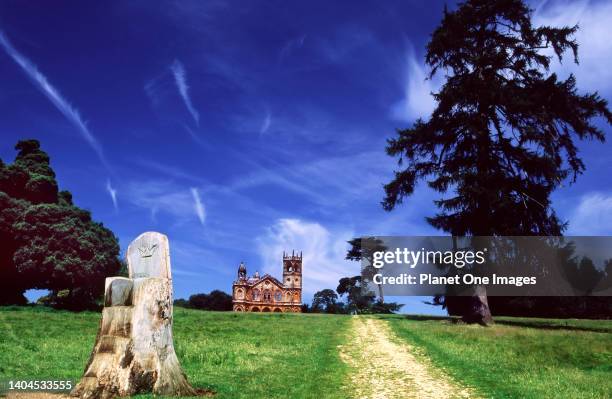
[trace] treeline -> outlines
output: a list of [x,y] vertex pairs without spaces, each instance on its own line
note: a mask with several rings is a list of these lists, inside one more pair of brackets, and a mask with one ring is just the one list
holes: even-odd
[[[574,296],[525,296],[521,297],[501,296],[492,296],[487,299],[492,315],[523,317],[607,319],[612,318],[612,296],[586,296],[612,287],[612,259],[606,260],[602,268],[598,268],[590,258],[585,256],[579,257],[575,255],[573,245],[566,245],[563,251],[559,252],[558,260],[561,264],[567,280],[578,295]],[[470,304],[470,297],[449,296],[445,297],[437,296],[431,304],[443,306],[450,315],[463,315]]]
[[174,305],[186,308],[217,311],[232,311],[232,296],[220,290],[213,290],[208,294],[202,293],[191,295],[188,300],[184,299],[177,299],[174,301]]
[[331,289],[324,289],[314,293],[312,305],[304,304],[301,309],[305,313],[357,314],[394,313],[400,310],[403,305],[392,302],[384,302],[382,296],[377,297],[373,294],[364,294],[362,287],[362,283],[361,276],[340,278],[338,286],[335,291]]

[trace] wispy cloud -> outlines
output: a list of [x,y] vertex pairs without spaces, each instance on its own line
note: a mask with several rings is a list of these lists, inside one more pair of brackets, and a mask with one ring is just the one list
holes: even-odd
[[302,195],[305,201],[310,201],[314,204],[318,205],[317,209],[334,209],[361,201],[373,203],[377,203],[383,195],[381,183],[387,179],[394,165],[394,161],[382,151],[370,151],[344,156],[322,158],[293,165],[286,165],[275,163],[272,168],[259,165],[253,165],[254,171],[241,177],[226,185],[229,190],[246,190],[254,187],[271,184],[288,191]]
[[145,83],[144,88],[145,93],[151,102],[154,107],[158,107],[161,102],[161,97],[160,92],[162,85],[161,83],[162,81],[160,77],[155,78],[151,79]]
[[301,35],[301,36],[288,40],[285,44],[281,49],[279,53],[279,62],[282,62],[286,57],[290,56],[292,52],[302,47],[303,47],[304,43],[306,39],[306,34]]
[[377,42],[372,32],[359,25],[353,24],[337,27],[334,33],[326,37],[321,37],[314,41],[317,51],[322,58],[326,61],[333,64],[338,64],[346,61],[348,57],[360,54],[358,51],[364,47],[377,45]]
[[164,163],[143,158],[133,157],[129,161],[139,166],[141,166],[161,174],[165,175],[174,179],[185,180],[198,183],[203,183],[206,181],[201,176],[191,173],[176,166]]
[[568,233],[574,235],[608,235],[612,234],[612,194],[607,194],[595,192],[584,195],[576,207],[570,215]]
[[192,0],[174,1],[164,2],[164,15],[169,17],[176,25],[200,35],[204,32],[210,29],[210,23],[204,23],[213,18],[221,11],[230,6],[230,3],[225,0],[210,0],[206,1]]
[[123,191],[125,192],[124,196],[132,205],[146,209],[150,212],[152,219],[156,220],[158,213],[164,213],[173,217],[178,224],[192,221],[197,215],[194,211],[194,203],[193,196],[189,189],[168,181],[160,180],[148,180],[128,183]]
[[104,166],[110,170],[110,168],[106,160],[101,146],[89,129],[81,117],[78,110],[71,105],[37,68],[35,64],[28,59],[15,48],[4,33],[0,30],[0,45],[5,51],[22,69],[35,85],[51,102],[77,129],[82,136],[93,149]]
[[188,125],[184,124],[183,126],[185,130],[186,130],[190,137],[195,143],[204,148],[210,148],[210,146],[202,139],[200,135],[196,133],[193,129],[191,129]]
[[189,93],[189,87],[187,83],[186,71],[183,65],[179,60],[175,60],[170,67],[173,74],[176,85],[179,93],[184,102],[186,107],[196,123],[196,125],[199,125],[199,114],[193,106]]
[[204,225],[205,219],[205,209],[198,190],[194,187],[191,188],[191,193],[193,197],[194,205],[194,209],[199,220],[202,225]]
[[263,271],[275,275],[279,274],[283,251],[289,251],[295,249],[303,252],[304,272],[303,291],[310,294],[325,288],[335,289],[340,278],[352,275],[359,274],[360,267],[358,262],[350,262],[345,260],[346,251],[348,246],[347,241],[353,237],[353,232],[346,230],[331,231],[319,223],[295,219],[286,218],[277,220],[274,225],[270,226],[264,235],[257,238],[258,250],[263,262]]
[[110,196],[114,207],[116,211],[118,209],[117,194],[117,190],[113,188],[109,179],[106,184],[106,189]]
[[216,275],[229,275],[233,276],[235,271],[233,262],[228,262],[225,258],[225,252],[208,248],[203,242],[196,239],[192,241],[187,241],[176,238],[171,240],[170,247],[172,262],[172,272],[173,276],[179,276],[190,277],[193,281],[193,277],[208,278],[208,280],[213,272]]
[[612,25],[612,3],[603,1],[574,1],[558,0],[556,1],[545,1],[537,8],[534,14],[534,22],[536,26],[546,25],[555,27],[579,25],[579,30],[576,35],[579,46],[578,54],[580,65],[574,65],[571,54],[566,54],[563,64],[553,61],[552,70],[564,75],[571,73],[576,75],[578,85],[584,89],[610,93],[612,89],[612,70],[609,66],[612,61]]
[[267,132],[271,125],[272,120],[271,113],[268,111],[266,114],[261,127],[260,130],[260,134],[264,134]]
[[405,57],[405,63],[403,67],[404,75],[402,79],[403,93],[403,98],[391,107],[391,118],[405,122],[410,122],[420,118],[426,119],[432,112],[435,108],[436,103],[431,93],[439,88],[439,82],[428,79],[428,73],[426,68],[422,61],[418,59],[412,47],[409,47]]

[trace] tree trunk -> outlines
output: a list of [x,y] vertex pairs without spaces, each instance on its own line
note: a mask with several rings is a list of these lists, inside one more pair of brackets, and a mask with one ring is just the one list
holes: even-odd
[[[106,279],[105,290],[105,304],[99,329],[93,350],[83,376],[71,394],[82,398],[105,399],[117,396],[129,396],[140,393],[152,393],[157,395],[178,396],[194,396],[198,393],[190,386],[181,368],[173,346],[172,329],[172,279],[165,277],[170,275],[170,267],[166,237],[158,233],[144,233],[128,247],[128,258],[130,277],[142,275],[151,276],[132,278],[114,277]],[[140,252],[135,254],[135,245]]]
[[482,286],[477,286],[473,295],[469,298],[468,303],[463,315],[462,320],[468,323],[478,323],[482,325],[488,325],[493,323],[493,320],[487,299],[486,288]]
[[378,284],[378,288],[379,292],[380,303],[384,303],[384,299],[383,290],[382,284]]

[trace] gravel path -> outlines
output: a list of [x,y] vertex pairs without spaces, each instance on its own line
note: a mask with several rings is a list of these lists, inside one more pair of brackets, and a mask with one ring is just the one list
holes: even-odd
[[413,347],[399,342],[385,321],[361,316],[354,316],[350,340],[347,344],[339,347],[341,358],[353,369],[350,379],[350,386],[346,389],[354,393],[354,398],[365,399],[407,399],[416,398],[420,399],[465,398],[475,397],[469,390],[460,386],[440,370],[435,368],[422,359],[422,356],[415,357]]
[[67,395],[50,393],[46,393],[40,392],[41,393],[27,392],[20,393],[8,393],[6,396],[7,399],[66,399],[71,398]]

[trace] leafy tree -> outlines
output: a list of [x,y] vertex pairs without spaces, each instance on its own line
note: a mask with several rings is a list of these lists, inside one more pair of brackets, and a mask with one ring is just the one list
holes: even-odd
[[220,290],[214,290],[207,294],[203,293],[191,295],[188,302],[188,307],[201,310],[224,311],[228,311],[232,310],[232,296]]
[[[363,261],[364,259],[367,261],[367,265],[362,268],[362,276],[368,278],[371,282],[374,275],[378,273],[378,269],[373,266],[373,257],[375,252],[383,252],[387,250],[387,248],[383,243],[383,241],[375,237],[364,237],[362,238],[355,238],[347,242],[351,245],[351,246],[347,253],[346,258],[347,260],[358,261]],[[376,284],[379,292],[379,301],[384,304],[384,297],[382,284]]]
[[59,191],[54,172],[50,167],[48,155],[40,149],[39,141],[27,140],[16,143],[18,154],[13,164],[5,164],[0,160],[0,239],[3,243],[0,249],[0,304],[25,303],[24,291],[33,288],[50,290],[50,295],[42,301],[53,306],[74,309],[92,308],[99,301],[103,290],[105,277],[117,274],[120,268],[118,241],[112,232],[99,223],[92,221],[90,212],[80,209],[73,204],[71,194],[66,191]]
[[220,290],[214,290],[209,293],[209,302],[210,310],[228,311],[232,309],[232,296]]
[[312,303],[311,312],[338,313],[339,309],[337,299],[338,301],[338,294],[334,290],[330,289],[324,289],[319,291],[314,294]]
[[612,259],[609,259],[604,262],[604,267],[605,277],[603,281],[602,282],[602,288],[611,288],[612,286]]
[[183,298],[177,298],[179,299],[175,299],[173,303],[174,306],[177,307],[189,308],[189,301]]
[[371,306],[374,301],[374,295],[364,295],[361,283],[361,276],[355,276],[351,277],[345,277],[340,279],[336,292],[341,296],[346,294],[347,300],[347,313],[368,313]]
[[568,280],[572,282],[573,286],[579,293],[583,294],[590,295],[599,283],[603,283],[606,277],[606,271],[597,268],[589,257],[583,256],[579,261],[576,259],[572,259],[564,265]]
[[[387,153],[398,158],[400,169],[385,187],[384,209],[390,211],[412,194],[417,183],[422,180],[443,196],[435,202],[440,212],[426,219],[431,225],[455,236],[532,235],[561,235],[567,225],[559,220],[551,206],[550,194],[565,181],[573,182],[586,169],[575,144],[576,139],[593,139],[604,142],[604,133],[590,121],[601,115],[608,123],[612,123],[612,116],[605,101],[596,93],[578,94],[574,75],[562,80],[548,70],[553,57],[544,52],[549,48],[560,61],[567,50],[571,50],[576,63],[578,46],[573,37],[578,27],[534,27],[531,22],[532,12],[522,0],[469,0],[459,4],[455,11],[445,11],[441,24],[433,33],[427,47],[425,59],[431,70],[430,78],[439,71],[444,71],[446,80],[440,91],[434,94],[437,105],[428,120],[419,119],[408,129],[399,130],[396,137],[388,141]],[[463,319],[485,323],[492,321],[485,294],[474,297],[465,311]]]
[[[559,266],[559,278],[566,280],[568,284],[562,284],[545,287],[550,293],[558,292],[559,288],[569,294],[570,290],[577,296],[536,296],[512,297],[496,296],[488,298],[493,315],[566,318],[608,318],[612,311],[612,302],[609,296],[601,295],[603,291],[610,288],[607,281],[606,262],[595,265],[594,261],[587,256],[578,254],[576,250],[576,244],[572,241],[553,239],[546,237],[541,237],[540,244],[529,248],[529,245],[515,245],[513,249],[500,251],[493,249],[497,270],[513,270],[518,273],[516,266],[523,268],[527,275],[537,276],[539,280],[547,275],[551,277],[551,270],[548,263],[550,259],[555,259],[555,263]],[[528,240],[533,244],[533,238],[517,237],[505,237],[504,241],[524,241]],[[456,306],[456,301],[451,301],[451,306]],[[449,306],[449,314],[453,310]],[[544,287],[540,287],[540,292]]]
[[336,313],[393,313],[400,310],[403,305],[392,302],[375,301],[376,297],[368,291],[362,285],[362,276],[354,276],[339,279],[339,284],[336,291],[340,296],[346,295],[346,305],[339,303],[337,304]]
[[195,294],[190,296],[188,301],[190,309],[191,308],[203,310],[208,310],[209,304],[208,298],[208,294],[202,293],[198,293],[200,294]]

